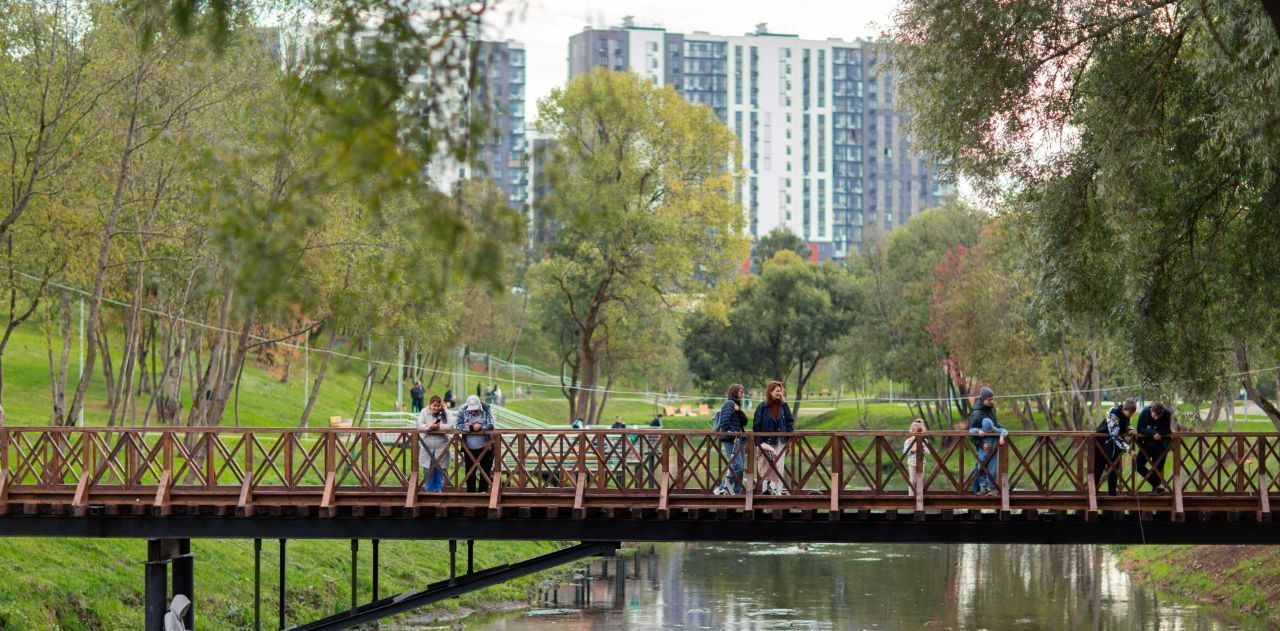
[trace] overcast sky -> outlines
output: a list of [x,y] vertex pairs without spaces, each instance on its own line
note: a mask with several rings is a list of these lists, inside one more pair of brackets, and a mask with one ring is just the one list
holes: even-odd
[[706,31],[717,35],[739,35],[754,31],[757,23],[766,22],[770,32],[795,34],[810,39],[875,37],[888,29],[896,0],[500,0],[496,12],[487,18],[485,38],[490,39],[512,39],[524,43],[527,53],[526,118],[531,121],[536,117],[536,101],[567,80],[567,47],[569,37],[587,26],[603,28],[619,25],[624,16],[632,15],[640,26],[661,26],[676,32]]

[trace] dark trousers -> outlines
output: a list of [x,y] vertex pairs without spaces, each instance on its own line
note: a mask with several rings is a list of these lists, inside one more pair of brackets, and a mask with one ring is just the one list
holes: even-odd
[[[1139,441],[1137,445],[1138,451],[1135,464],[1135,469],[1138,474],[1149,483],[1153,490],[1164,485],[1163,474],[1163,468],[1169,449],[1169,444],[1164,441]],[[1148,463],[1152,465],[1148,470]]]
[[1108,495],[1116,496],[1116,488],[1124,452],[1108,445],[1108,439],[1099,439],[1096,443],[1093,459],[1093,472],[1098,486],[1100,487],[1103,475],[1106,474],[1107,489]]
[[466,474],[466,486],[467,492],[478,492],[483,493],[488,492],[490,487],[489,476],[492,472],[493,458],[493,449],[489,444],[480,449],[473,449],[464,446]]
[[422,398],[412,398],[411,408],[414,413],[422,412],[421,411],[424,407]]

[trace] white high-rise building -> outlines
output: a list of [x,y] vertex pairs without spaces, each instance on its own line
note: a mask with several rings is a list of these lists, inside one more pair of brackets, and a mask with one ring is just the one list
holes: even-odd
[[910,216],[934,205],[950,190],[940,185],[935,172],[913,149],[900,128],[906,115],[894,108],[892,76],[887,72],[875,77],[880,45],[870,41],[808,40],[792,35],[769,33],[762,23],[755,32],[741,36],[722,36],[701,32],[673,33],[661,28],[637,26],[629,19],[621,28],[585,30],[569,38],[569,76],[586,73],[595,67],[633,71],[660,86],[671,85],[688,100],[710,106],[738,137],[747,173],[741,193],[749,234],[755,239],[782,225],[807,240],[821,259],[842,259],[861,244],[864,231],[873,225],[889,230],[905,223]]

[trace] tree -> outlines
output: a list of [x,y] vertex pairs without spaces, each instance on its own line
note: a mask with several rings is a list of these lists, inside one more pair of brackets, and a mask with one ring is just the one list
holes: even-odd
[[685,352],[692,370],[704,383],[722,385],[736,381],[758,385],[762,389],[771,380],[789,381],[794,375],[793,401],[796,412],[800,409],[806,387],[817,366],[834,353],[841,338],[847,333],[861,307],[861,299],[847,270],[828,264],[813,266],[789,251],[782,251],[765,263],[760,277],[748,279],[734,299],[726,321],[721,322],[703,313],[696,313],[690,317],[685,338]]
[[539,103],[539,127],[557,141],[547,169],[552,190],[547,206],[563,226],[547,257],[533,269],[541,284],[555,289],[559,307],[570,323],[578,378],[571,391],[571,415],[593,414],[601,378],[601,332],[620,311],[643,302],[660,302],[668,306],[697,299],[713,300],[712,290],[746,257],[741,207],[733,200],[738,175],[733,169],[736,141],[708,107],[691,104],[670,88],[658,88],[637,75],[599,70],[578,77]]
[[[859,310],[841,354],[844,364],[904,383],[909,391],[918,397],[935,400],[917,404],[921,416],[927,418],[934,427],[949,425],[948,400],[963,406],[961,399],[966,393],[945,369],[950,352],[938,343],[928,329],[937,270],[945,255],[958,246],[971,247],[977,243],[983,220],[981,214],[966,206],[954,202],[942,208],[929,210],[912,217],[905,225],[887,235],[872,233],[858,254],[847,262],[857,286],[864,297],[865,307]],[[850,378],[860,371],[849,371]]]
[[1279,298],[1280,255],[1274,237],[1280,229],[1280,194],[1274,166],[1280,147],[1280,121],[1271,105],[1280,82],[1280,66],[1269,62],[1280,50],[1280,39],[1263,4],[1242,1],[1084,2],[911,0],[896,18],[893,68],[901,73],[901,96],[914,114],[912,128],[917,144],[988,191],[1000,193],[1037,247],[1032,259],[1041,314],[1081,330],[1104,331],[1125,342],[1128,357],[1141,381],[1153,390],[1195,398],[1210,396],[1236,380],[1280,429],[1280,411],[1254,384],[1249,355],[1272,354],[1280,344],[1280,329],[1271,315]]
[[792,251],[802,259],[808,260],[812,255],[812,250],[808,243],[785,227],[779,226],[760,238],[752,247],[751,268],[754,273],[760,273],[764,266],[765,262],[773,258],[778,253],[784,251]]

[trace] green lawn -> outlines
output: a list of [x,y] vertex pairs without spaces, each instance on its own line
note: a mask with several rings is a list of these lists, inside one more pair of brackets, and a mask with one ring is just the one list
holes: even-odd
[[[0,564],[9,569],[0,583],[0,628],[7,631],[76,630],[131,630],[143,628],[143,567],[147,544],[140,540],[63,540],[12,538],[0,545]],[[194,540],[197,625],[202,629],[238,629],[253,628],[253,543],[248,540]],[[306,622],[350,607],[350,542],[294,540],[288,543],[287,570],[287,613],[290,624]],[[449,576],[447,542],[383,541],[380,550],[380,593],[383,597],[421,587]],[[474,608],[496,603],[528,600],[541,577],[535,576],[508,582],[437,605],[442,609]],[[554,550],[564,544],[549,542],[476,542],[476,569],[512,562]],[[278,548],[274,541],[264,542],[262,560],[262,628],[276,628]],[[371,543],[362,540],[359,555],[358,596],[362,603],[371,599]],[[459,553],[460,568],[465,571],[465,553]]]

